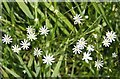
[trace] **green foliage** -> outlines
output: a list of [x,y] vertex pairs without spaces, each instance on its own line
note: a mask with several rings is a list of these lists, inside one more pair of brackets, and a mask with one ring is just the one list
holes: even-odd
[[[14,77],[28,78],[51,77],[106,77],[108,76],[113,77],[120,78],[120,64],[120,15],[119,17],[120,11],[120,3],[108,2],[99,3],[91,2],[28,2],[28,3],[16,1],[18,2],[2,2],[2,18],[0,19],[1,25],[0,30],[3,34],[7,34],[11,36],[13,39],[13,43],[8,45],[2,44],[2,58],[0,58],[0,62],[1,67],[0,69],[2,72],[2,77],[8,77],[11,79]],[[26,38],[27,38],[26,34],[26,29],[29,25],[30,26],[34,27],[36,30],[36,34],[39,34],[39,28],[43,26],[44,25],[46,25],[50,31],[48,35],[46,37],[44,36],[38,35],[36,40],[32,42],[31,41],[31,46],[29,50],[23,50],[18,54],[14,53],[11,48],[11,46],[16,44],[19,45],[20,41]],[[74,54],[72,50],[77,40],[78,40],[82,37],[84,37],[87,41],[88,44],[93,44],[95,47],[95,51],[90,55],[94,58],[93,59],[89,64],[85,63],[86,62],[82,60],[83,53],[85,50],[79,54]],[[43,56],[47,54],[49,54],[54,55],[55,61],[51,66],[44,64],[43,65],[42,56],[38,57],[33,56],[34,48],[37,47],[41,48],[43,52],[42,54]],[[107,31],[112,31],[116,32],[117,36],[117,37],[116,41],[112,43],[112,44],[109,48],[105,48],[102,44],[103,37]],[[85,20],[83,20],[81,24],[74,25],[73,15],[74,17],[75,15],[76,14],[81,14],[84,19]],[[96,60],[102,58],[104,62],[104,66],[100,69],[102,70],[97,70],[94,66]],[[113,52],[116,52],[118,56],[116,58],[112,58],[112,56],[111,56]],[[99,36],[95,39],[93,36],[93,34],[97,34]],[[90,16],[88,17],[90,18],[86,19],[85,18],[86,15]],[[35,18],[38,18],[38,21],[34,21]],[[23,70],[27,71],[25,72],[27,73],[23,73]]]

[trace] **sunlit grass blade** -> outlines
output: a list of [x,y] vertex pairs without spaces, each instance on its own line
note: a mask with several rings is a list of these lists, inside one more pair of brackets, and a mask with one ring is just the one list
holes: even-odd
[[26,4],[25,4],[23,0],[21,0],[21,2],[18,1],[20,0],[16,0],[18,4],[21,9],[30,19],[34,19],[34,18]]
[[55,23],[56,22],[58,23],[56,24],[59,28],[60,26],[60,28],[63,32],[64,33],[68,36],[69,35],[69,31],[68,33],[67,29],[65,29],[65,28],[59,21],[55,21],[57,20],[50,14],[49,15]]
[[3,68],[15,77],[19,77],[20,79],[20,77],[15,71],[11,70],[3,65]]
[[93,2],[92,3],[92,4],[97,12],[100,14],[101,14],[98,6],[97,3]]
[[7,2],[3,2],[4,5],[8,13],[10,14],[10,9]]
[[29,70],[25,64],[20,56],[16,55],[18,59],[25,69],[29,77],[32,78],[31,72]]
[[0,73],[2,73],[3,77],[5,78],[5,77],[9,79],[9,77],[7,73],[6,71],[5,73],[5,70],[1,68],[0,67],[1,72]]
[[[58,11],[56,14],[58,17],[59,18],[68,26],[70,30],[74,31],[74,28],[70,21],[61,13]],[[53,13],[55,10],[55,9],[52,4],[46,3],[44,3],[47,8],[49,8]]]
[[112,31],[113,31],[113,29],[107,18],[104,10],[101,4],[99,4],[98,7],[99,7],[102,14],[104,18],[104,19]]
[[33,64],[33,57],[34,56],[30,55],[30,59],[28,63],[28,66],[30,69]]
[[53,73],[51,77],[57,77],[59,73],[60,67],[62,63],[63,57],[65,56],[61,55],[57,64],[56,63],[56,67],[54,69]]

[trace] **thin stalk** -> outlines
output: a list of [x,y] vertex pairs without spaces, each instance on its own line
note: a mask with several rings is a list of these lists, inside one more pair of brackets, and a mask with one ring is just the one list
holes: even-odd
[[[35,19],[38,19],[37,16],[37,12],[38,2],[35,2]],[[35,21],[35,25],[37,25],[38,21],[36,20]]]
[[51,66],[49,66],[48,78],[49,77],[51,76]]
[[65,73],[67,76],[68,71],[67,62],[67,53],[65,56]]
[[73,77],[75,65],[75,60],[73,60],[73,64],[72,68],[71,77]]

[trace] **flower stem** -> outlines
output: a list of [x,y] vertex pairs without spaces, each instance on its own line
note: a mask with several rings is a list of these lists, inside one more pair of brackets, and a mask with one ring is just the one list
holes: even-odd
[[71,77],[73,77],[75,65],[75,60],[73,60],[73,64],[72,68]]
[[67,54],[65,54],[65,72],[66,76],[68,72],[67,61]]

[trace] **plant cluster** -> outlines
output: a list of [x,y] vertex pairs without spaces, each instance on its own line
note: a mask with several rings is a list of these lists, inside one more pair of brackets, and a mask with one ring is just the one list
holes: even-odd
[[120,9],[119,3],[107,2],[100,3],[88,2],[60,2],[62,3],[56,2],[19,2],[16,0],[16,2],[2,2],[2,15],[0,19],[2,25],[1,29],[2,35],[1,43],[2,41],[2,57],[0,58],[0,62],[2,74],[2,77],[6,77],[10,78],[17,77],[27,78],[54,77],[114,77],[119,78],[120,70],[119,72],[120,67],[120,63],[119,59],[120,53],[120,18],[119,14],[120,12],[119,7]]

